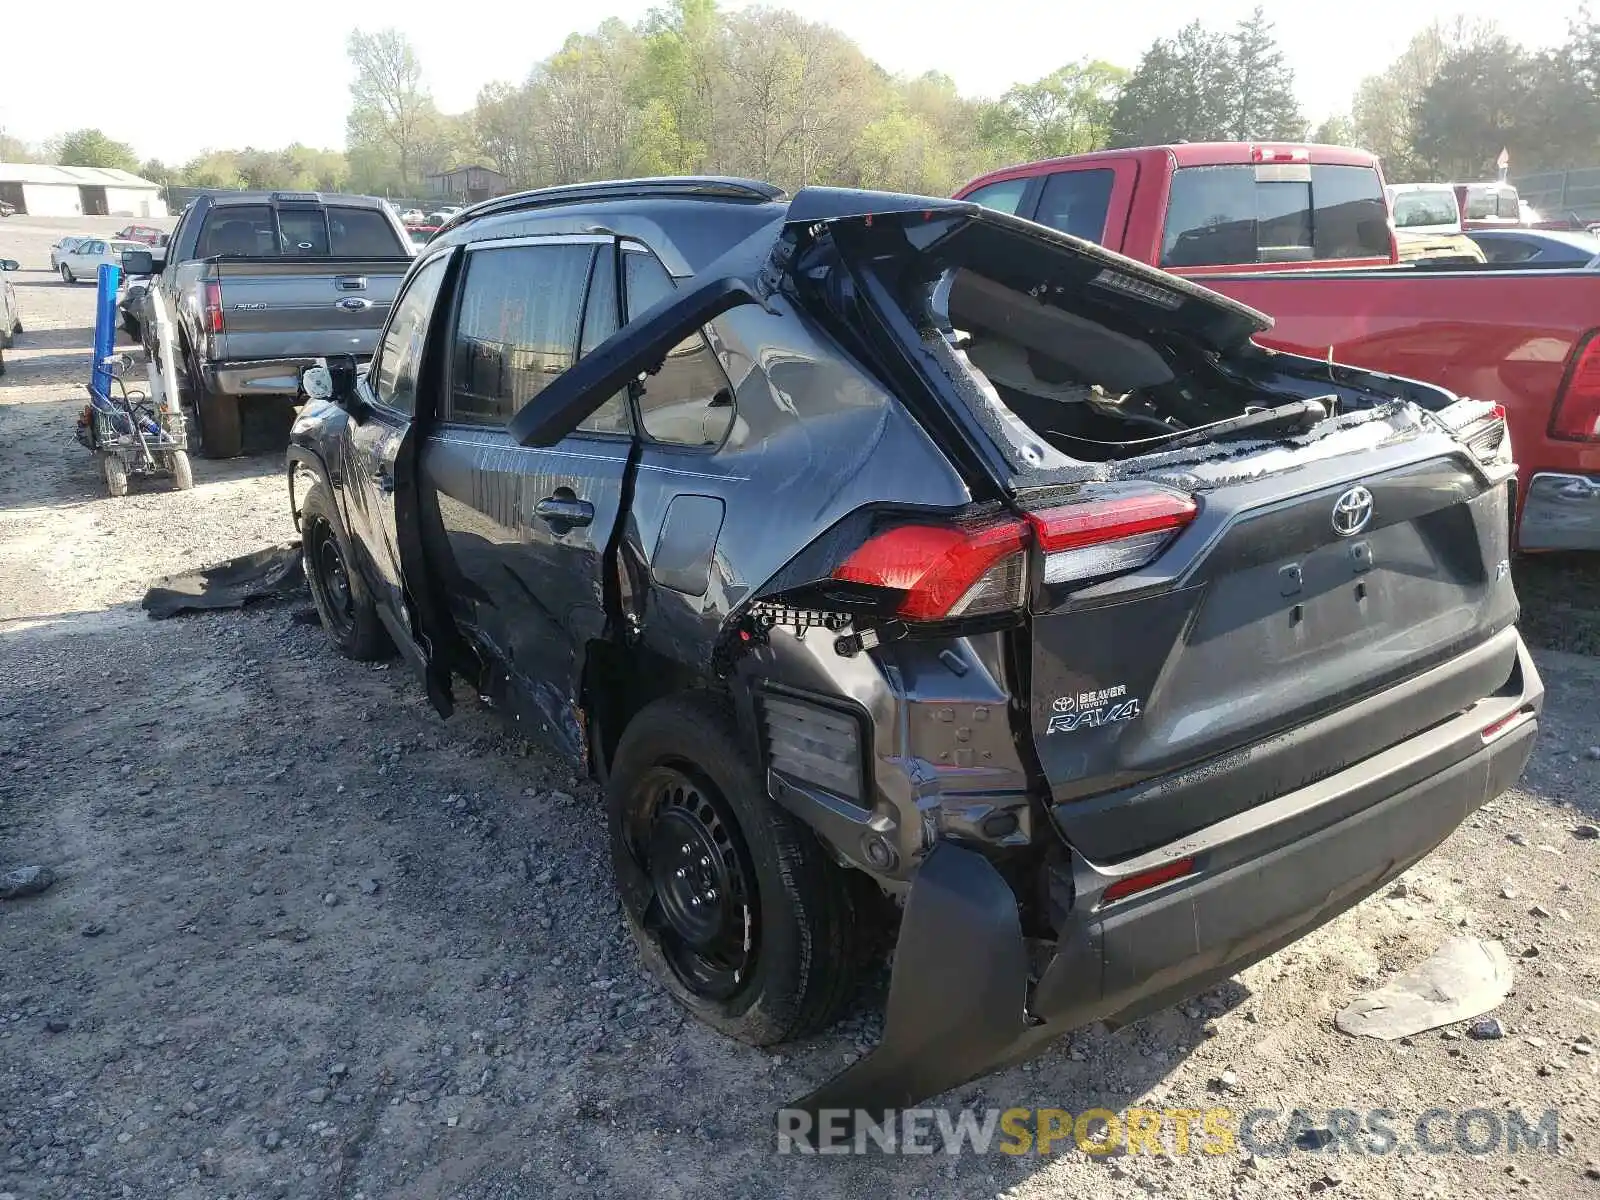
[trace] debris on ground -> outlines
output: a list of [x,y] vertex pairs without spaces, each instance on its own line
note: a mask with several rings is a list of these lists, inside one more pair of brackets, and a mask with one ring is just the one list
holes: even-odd
[[1336,1027],[1348,1034],[1391,1040],[1476,1017],[1500,1005],[1512,988],[1512,969],[1502,944],[1471,937],[1450,938],[1422,964],[1395,977],[1387,986],[1359,997],[1335,1016]]
[[17,899],[41,894],[54,884],[56,876],[50,868],[38,865],[30,865],[0,874],[0,900]]

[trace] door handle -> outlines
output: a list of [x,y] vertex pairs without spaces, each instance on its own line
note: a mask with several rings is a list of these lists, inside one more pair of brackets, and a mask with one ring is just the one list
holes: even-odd
[[568,497],[550,496],[538,501],[534,509],[535,515],[553,525],[558,523],[573,526],[586,526],[593,522],[594,506],[588,502]]

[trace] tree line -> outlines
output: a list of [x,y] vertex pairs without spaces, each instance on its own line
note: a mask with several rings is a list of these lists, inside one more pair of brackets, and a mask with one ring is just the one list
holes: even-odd
[[121,167],[161,182],[200,187],[350,190],[405,197],[426,195],[426,176],[473,162],[495,167],[520,188],[638,175],[708,173],[760,177],[790,187],[824,183],[946,195],[970,177],[999,165],[1108,147],[1210,140],[1312,140],[1359,146],[1379,154],[1391,181],[1485,177],[1504,146],[1518,172],[1600,163],[1600,27],[1585,6],[1575,11],[1565,43],[1551,50],[1527,50],[1487,23],[1459,20],[1426,26],[1395,61],[1360,82],[1350,110],[1310,128],[1295,98],[1293,72],[1261,8],[1231,28],[1212,28],[1197,20],[1150,45],[1132,68],[1083,58],[994,98],[963,97],[946,74],[894,77],[840,32],[784,9],[759,7],[724,13],[714,0],[672,0],[633,26],[611,18],[590,33],[575,33],[519,82],[490,82],[464,114],[439,111],[416,49],[397,30],[353,31],[346,46],[354,75],[344,149],[211,150],[179,165],[139,159],[134,149],[92,129],[75,131],[49,146],[28,148],[0,136],[0,159],[29,155],[65,164]]

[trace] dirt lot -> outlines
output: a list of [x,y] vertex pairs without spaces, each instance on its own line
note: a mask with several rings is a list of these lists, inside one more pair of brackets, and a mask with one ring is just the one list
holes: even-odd
[[[1118,1032],[1080,1031],[1044,1058],[943,1098],[950,1107],[1271,1108],[1394,1110],[1400,1131],[1430,1107],[1560,1112],[1561,1153],[1247,1155],[795,1158],[773,1153],[772,1109],[833,1072],[868,1044],[879,994],[824,1037],[773,1054],[740,1047],[685,1019],[642,974],[613,899],[596,796],[472,703],[442,723],[406,674],[337,658],[300,601],[152,624],[133,606],[151,578],[291,537],[278,458],[196,464],[193,493],[148,486],[113,502],[70,431],[87,373],[93,289],[64,287],[45,272],[53,223],[14,218],[0,226],[0,251],[30,268],[17,279],[27,325],[0,386],[0,869],[42,862],[60,877],[42,897],[0,902],[0,1198],[747,1196],[1286,1196],[1600,1196],[1600,1039],[1600,844],[1573,831],[1600,815],[1600,659],[1545,649],[1538,656],[1551,695],[1542,740],[1523,787],[1483,812],[1389,893],[1194,1002]],[[1348,1038],[1332,1027],[1337,1009],[1463,931],[1503,940],[1517,972],[1498,1041],[1429,1032],[1400,1045]],[[1593,650],[1595,584],[1581,565],[1553,564],[1526,578],[1531,623],[1545,642]]]

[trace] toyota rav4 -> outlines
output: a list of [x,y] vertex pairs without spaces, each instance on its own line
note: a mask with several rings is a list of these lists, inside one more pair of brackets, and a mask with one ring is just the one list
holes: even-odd
[[369,367],[341,358],[310,369],[289,455],[291,500],[320,619],[342,652],[363,660],[401,651],[446,716],[458,676],[604,785],[616,880],[644,962],[685,1008],[727,1035],[762,1046],[819,1029],[837,1014],[881,929],[896,938],[881,1045],[801,1101],[809,1109],[895,1109],[1020,1059],[1076,1024],[1131,1021],[1265,957],[1382,887],[1518,778],[1532,748],[1544,690],[1520,638],[1508,554],[1508,483],[1515,475],[1503,411],[1431,386],[1258,347],[1270,320],[1239,303],[1071,236],[966,202],[724,179],[664,179],[550,189],[484,202],[452,217],[408,271]]

